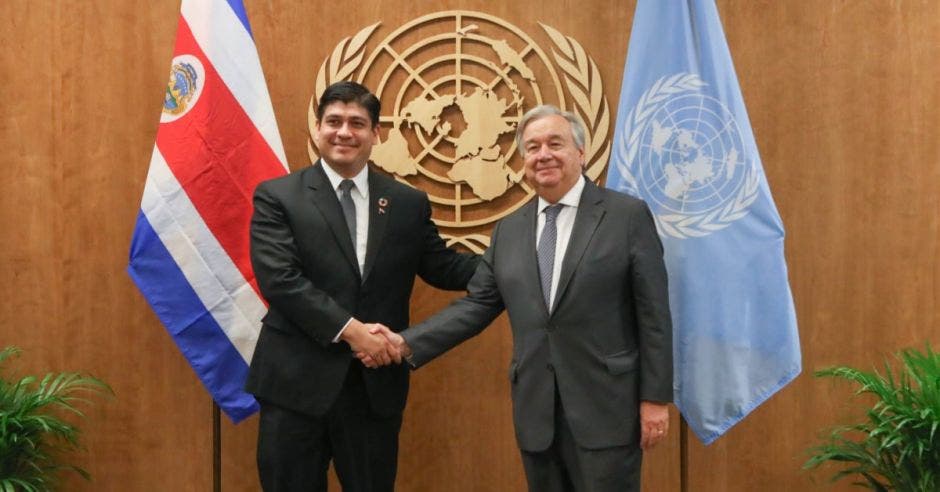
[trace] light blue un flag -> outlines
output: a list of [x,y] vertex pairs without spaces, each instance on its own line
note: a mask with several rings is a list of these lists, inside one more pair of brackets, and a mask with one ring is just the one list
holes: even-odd
[[664,246],[674,327],[676,403],[689,426],[706,445],[711,443],[802,371],[796,321],[784,256],[784,231],[763,170],[714,0],[638,0],[623,80],[608,187],[643,198],[653,211]]

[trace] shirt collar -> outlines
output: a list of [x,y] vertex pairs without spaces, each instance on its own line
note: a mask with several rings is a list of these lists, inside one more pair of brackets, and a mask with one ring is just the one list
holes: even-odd
[[[566,206],[577,208],[581,198],[585,185],[585,179],[583,174],[567,193],[557,202]],[[553,205],[540,197],[538,199],[538,209],[539,213],[543,212],[546,207]]]
[[[356,189],[362,196],[366,196],[368,188],[368,164],[363,167],[357,175],[351,178],[355,185]],[[336,172],[326,161],[321,158],[321,164],[334,191],[338,191],[340,183],[345,179]]]

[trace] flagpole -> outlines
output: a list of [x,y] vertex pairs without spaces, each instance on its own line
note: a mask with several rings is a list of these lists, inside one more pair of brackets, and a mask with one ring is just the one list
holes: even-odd
[[688,460],[689,428],[684,418],[680,414],[680,430],[679,435],[680,457],[680,492],[689,492],[689,471]]
[[213,449],[212,453],[213,489],[214,492],[221,492],[221,425],[220,408],[216,402],[212,400],[212,430]]

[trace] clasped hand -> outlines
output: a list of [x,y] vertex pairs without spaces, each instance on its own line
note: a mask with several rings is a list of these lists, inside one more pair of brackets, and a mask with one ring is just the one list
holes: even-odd
[[354,319],[340,337],[347,342],[355,354],[367,367],[372,368],[388,365],[393,362],[397,364],[401,363],[402,357],[409,354],[403,352],[403,348],[407,351],[403,338],[384,325],[377,323],[364,324]]

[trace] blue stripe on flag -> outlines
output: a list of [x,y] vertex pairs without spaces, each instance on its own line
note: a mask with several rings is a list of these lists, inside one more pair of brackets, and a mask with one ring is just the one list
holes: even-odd
[[253,35],[251,29],[244,6],[242,0],[226,0],[249,34],[253,39]]
[[203,384],[223,411],[236,423],[258,411],[258,405],[254,398],[242,389],[248,373],[248,366],[191,286],[141,210],[138,216],[131,246],[128,272],[193,368]]

